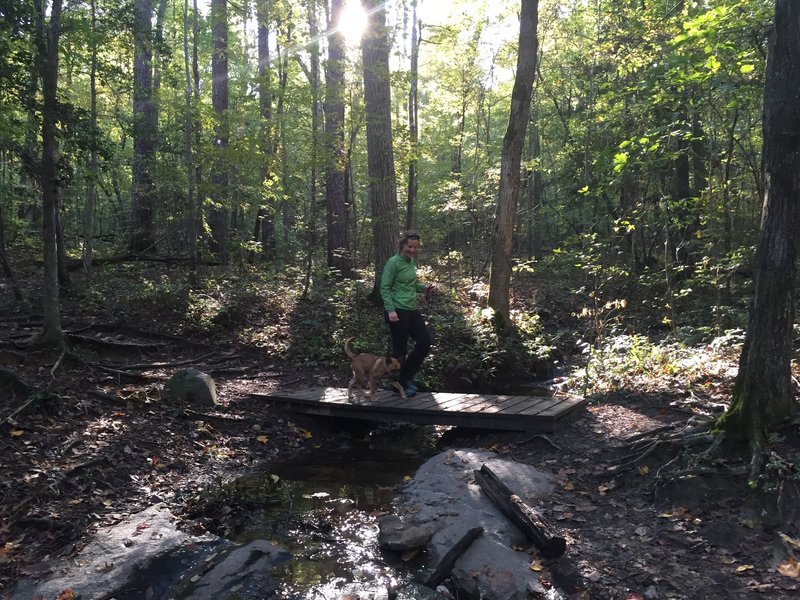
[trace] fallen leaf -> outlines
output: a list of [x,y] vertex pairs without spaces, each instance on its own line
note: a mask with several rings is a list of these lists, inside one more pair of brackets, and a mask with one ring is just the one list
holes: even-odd
[[777,566],[777,570],[780,574],[789,577],[796,578],[800,578],[800,562],[796,559],[790,556],[787,561]]
[[312,437],[312,433],[308,430],[302,428],[298,428],[297,430],[301,437],[305,439],[309,439]]
[[639,467],[639,471],[640,475],[644,476],[648,474],[649,472],[649,467],[646,465],[642,465],[644,466]]
[[76,600],[76,595],[72,589],[63,590],[58,596],[56,600]]
[[259,435],[261,436],[257,436],[256,440],[261,443],[264,444],[268,442],[269,438],[268,436],[264,435]]
[[800,551],[800,540],[795,539],[782,532],[778,532],[778,534],[782,540],[786,542],[789,546],[796,550]]
[[95,569],[96,572],[108,572],[112,570],[114,566],[114,563],[109,563],[105,561],[103,562],[105,563],[101,566],[98,565]]
[[735,570],[738,572],[745,572],[743,571],[753,570],[755,567],[752,565],[748,564],[746,565],[741,565]]
[[569,491],[574,490],[574,484],[571,482],[566,482],[562,483],[562,488],[565,490]]
[[537,560],[532,562],[529,567],[531,571],[537,571],[535,572],[541,571],[543,567],[542,567],[541,563]]
[[19,437],[23,435],[24,434],[24,430],[15,428],[10,431],[10,435],[13,437]]

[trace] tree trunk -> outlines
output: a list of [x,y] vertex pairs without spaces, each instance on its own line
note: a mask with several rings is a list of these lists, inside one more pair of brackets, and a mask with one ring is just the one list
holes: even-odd
[[154,240],[154,192],[153,173],[155,153],[156,123],[156,109],[152,91],[152,0],[135,0],[134,11],[134,79],[133,136],[134,140],[132,206],[132,233],[130,247],[133,252],[143,252],[152,247]]
[[509,324],[512,243],[516,210],[520,184],[520,169],[523,144],[529,116],[533,82],[535,74],[538,42],[537,34],[538,6],[536,0],[522,0],[520,21],[519,50],[515,81],[512,93],[509,122],[503,143],[498,199],[492,241],[489,305],[496,311],[504,326]]
[[228,239],[228,186],[229,180],[227,151],[229,142],[228,110],[229,106],[228,77],[228,41],[227,0],[212,0],[211,12],[213,48],[212,59],[212,103],[216,117],[213,167],[211,182],[213,190],[211,196],[214,202],[209,219],[212,241],[212,251],[223,265],[228,263],[227,243]]
[[0,265],[6,278],[9,280],[13,291],[16,302],[24,302],[24,296],[20,287],[12,266],[11,262],[6,252],[5,227],[5,222],[2,209],[0,206]]
[[362,40],[368,159],[369,195],[372,214],[375,273],[374,285],[370,297],[378,302],[380,279],[385,262],[395,253],[399,221],[398,214],[391,120],[391,110],[389,70],[389,40],[385,20],[385,13],[379,0],[361,0],[365,10],[369,14],[367,27]]
[[195,190],[195,175],[194,152],[192,143],[193,115],[193,108],[192,97],[193,91],[189,42],[189,0],[184,0],[183,15],[183,44],[185,85],[184,96],[185,118],[184,125],[184,148],[187,173],[187,199],[188,207],[187,230],[189,247],[190,269],[190,277],[193,285],[197,285],[198,271],[198,257],[197,232],[198,228],[197,205]]
[[344,84],[345,47],[343,34],[333,29],[338,25],[343,8],[343,0],[332,0],[329,28],[332,32],[328,38],[328,58],[326,72],[325,124],[326,136],[326,168],[327,260],[328,266],[339,271],[343,275],[349,277],[352,273],[352,266],[348,233],[346,187],[345,175],[346,161],[344,127],[345,111],[343,94]]
[[[83,234],[84,240],[82,258],[85,272],[91,271],[93,254],[93,217],[98,177],[98,143],[97,134],[93,133],[87,190],[83,219]],[[90,77],[90,121],[93,132],[98,132],[97,115],[97,98],[96,83],[97,61],[97,27],[96,4],[95,0],[91,0],[90,4],[91,16],[91,54]]]
[[749,321],[730,408],[720,421],[724,432],[735,439],[747,439],[753,451],[754,471],[760,464],[765,433],[781,424],[797,410],[791,378],[791,368],[796,267],[796,239],[800,197],[800,4],[796,0],[776,0],[774,28],[770,44],[764,98],[763,156],[766,187],[760,235],[756,249],[754,296],[750,310]]
[[312,0],[308,5],[308,14],[309,34],[311,42],[309,47],[310,59],[309,81],[311,88],[312,101],[311,106],[311,155],[309,197],[309,207],[307,213],[307,251],[305,280],[302,295],[303,299],[307,299],[313,268],[317,237],[316,225],[317,221],[317,170],[320,122],[319,81],[319,53],[317,4],[316,0]]
[[536,546],[545,558],[555,558],[563,555],[566,550],[566,539],[537,511],[528,505],[507,486],[485,463],[480,469],[474,471],[476,481],[487,496]]
[[275,212],[275,193],[273,185],[273,171],[275,164],[275,153],[272,139],[273,135],[271,73],[269,39],[269,33],[271,0],[258,0],[256,6],[258,27],[259,93],[259,106],[262,120],[260,146],[262,154],[262,180],[263,184],[262,197],[255,223],[254,240],[260,243],[262,255],[268,260],[274,258],[276,249],[274,216]]
[[417,16],[417,0],[412,0],[412,34],[411,38],[410,85],[408,103],[408,121],[411,152],[408,169],[408,185],[406,219],[406,230],[417,229],[417,210],[416,206],[418,186],[417,174],[418,154],[418,61],[420,41],[420,34]]
[[56,133],[57,109],[58,50],[62,4],[62,0],[54,0],[51,7],[49,24],[45,25],[45,13],[41,0],[35,0],[38,61],[42,84],[43,101],[42,120],[42,152],[41,173],[43,221],[44,278],[42,291],[43,299],[43,328],[36,338],[37,342],[50,345],[64,346],[64,337],[61,324],[59,301],[57,246],[58,210],[57,148]]

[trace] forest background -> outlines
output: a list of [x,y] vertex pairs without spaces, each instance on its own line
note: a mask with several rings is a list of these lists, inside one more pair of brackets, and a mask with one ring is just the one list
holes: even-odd
[[[0,244],[9,293],[26,300],[17,275],[35,266],[44,229],[43,339],[62,339],[58,293],[111,314],[118,296],[184,315],[183,327],[225,328],[244,299],[272,298],[276,317],[259,329],[243,326],[240,336],[279,355],[330,365],[340,362],[340,341],[355,330],[374,345],[385,343],[380,317],[362,300],[375,297],[375,282],[401,228],[420,228],[425,244],[423,277],[441,284],[446,307],[427,306],[449,352],[432,356],[429,383],[436,387],[491,386],[515,376],[552,376],[560,363],[581,354],[583,390],[615,388],[624,378],[609,368],[608,356],[622,353],[626,369],[674,368],[668,348],[690,348],[698,343],[741,344],[752,290],[753,260],[766,186],[761,153],[767,47],[775,6],[766,0],[539,3],[535,36],[520,36],[518,2],[364,2],[369,17],[338,0],[327,3],[274,0],[203,5],[145,0],[123,3],[54,1],[4,5],[0,42],[5,60],[1,75]],[[523,49],[537,51],[518,189],[512,194],[509,276],[503,288],[490,290],[502,202],[502,166],[517,60]],[[284,317],[304,302],[320,310],[317,315],[291,322]],[[562,304],[555,318],[539,305],[549,290]],[[513,338],[495,328],[498,311],[514,328]],[[100,275],[104,263],[123,267]]]

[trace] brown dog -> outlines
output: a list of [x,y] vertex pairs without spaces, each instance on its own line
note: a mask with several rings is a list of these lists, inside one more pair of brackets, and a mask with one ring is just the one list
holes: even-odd
[[[370,387],[369,394],[371,400],[375,400],[377,382],[385,377],[391,377],[399,372],[401,367],[400,362],[392,356],[381,356],[365,353],[355,354],[350,347],[350,342],[355,338],[351,337],[346,340],[344,348],[346,354],[351,360],[353,376],[348,386],[348,397],[352,399],[352,387],[357,384],[365,391],[364,384],[368,378]],[[391,383],[399,392],[402,398],[406,397],[403,387],[395,380],[391,378]]]

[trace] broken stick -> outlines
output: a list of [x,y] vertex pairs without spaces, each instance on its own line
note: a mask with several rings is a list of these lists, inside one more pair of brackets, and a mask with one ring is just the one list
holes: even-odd
[[555,558],[561,556],[566,550],[566,539],[534,509],[522,501],[520,497],[513,493],[485,463],[480,470],[475,470],[476,481],[491,500],[533,543],[546,558]]
[[432,573],[426,580],[424,585],[434,589],[445,580],[449,576],[459,557],[466,551],[473,541],[479,537],[483,531],[483,527],[477,527],[467,531],[457,543],[446,553]]

